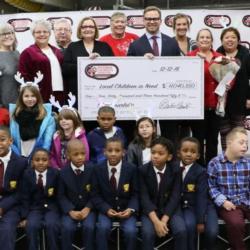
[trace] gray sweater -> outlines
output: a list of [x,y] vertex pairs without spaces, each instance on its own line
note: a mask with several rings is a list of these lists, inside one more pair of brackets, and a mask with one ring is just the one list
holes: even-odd
[[19,52],[17,51],[0,51],[0,106],[8,108],[8,104],[11,103],[16,103],[16,102],[18,95],[18,91],[19,85],[14,78],[15,73],[16,75],[19,57]]

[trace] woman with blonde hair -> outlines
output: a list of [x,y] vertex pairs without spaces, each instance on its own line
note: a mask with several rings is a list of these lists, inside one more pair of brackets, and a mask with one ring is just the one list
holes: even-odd
[[19,84],[15,81],[14,76],[16,72],[19,58],[19,52],[16,50],[17,42],[13,26],[7,23],[2,23],[0,26],[0,107],[8,108],[9,103],[15,103],[18,96],[18,92]]

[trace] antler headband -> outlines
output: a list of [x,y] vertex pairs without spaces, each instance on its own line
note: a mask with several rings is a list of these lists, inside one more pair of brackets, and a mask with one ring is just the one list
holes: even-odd
[[18,71],[14,77],[16,81],[20,83],[21,84],[20,88],[22,89],[24,87],[29,86],[33,86],[39,89],[39,85],[37,84],[43,79],[43,75],[39,70],[36,74],[37,77],[34,77],[34,81],[29,81],[25,82],[23,77],[22,77],[20,72]]
[[64,109],[68,109],[74,112],[77,117],[78,117],[78,116],[73,106],[74,105],[76,101],[76,97],[70,92],[68,95],[69,97],[68,101],[68,105],[65,105],[61,106],[58,100],[56,101],[54,96],[52,95],[51,95],[49,100],[52,105],[57,108],[59,113]]

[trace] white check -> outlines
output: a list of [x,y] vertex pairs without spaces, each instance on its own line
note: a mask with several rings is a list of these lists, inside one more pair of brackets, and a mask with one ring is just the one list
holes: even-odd
[[158,57],[152,60],[141,57],[102,57],[92,60],[85,57],[78,57],[78,109],[83,120],[96,120],[97,113],[99,106],[104,104],[113,105],[115,109],[117,119],[124,120],[134,120],[138,117],[150,115],[153,119],[203,119],[204,115],[204,73],[203,60],[197,57]]

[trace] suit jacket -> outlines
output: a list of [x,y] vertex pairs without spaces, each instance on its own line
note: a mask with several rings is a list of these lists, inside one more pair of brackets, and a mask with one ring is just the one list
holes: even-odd
[[206,170],[200,165],[196,163],[194,163],[190,168],[182,182],[181,199],[182,207],[185,208],[194,208],[198,224],[199,223],[203,223],[204,221],[207,206],[208,200],[208,188]]
[[[153,55],[153,51],[151,46],[145,33],[144,35],[130,44],[128,51],[128,56],[144,56],[145,53],[152,53]],[[161,56],[180,56],[180,50],[178,44],[175,39],[172,38],[162,33],[161,32],[162,38],[162,43]]]
[[8,211],[15,208],[19,205],[20,199],[20,192],[21,184],[23,173],[28,164],[26,159],[17,155],[13,152],[12,153],[5,172],[4,177],[3,191],[0,195],[0,208],[3,208],[3,212]]
[[156,174],[153,167],[152,162],[151,162],[139,167],[139,173],[141,201],[142,210],[145,215],[147,215],[154,210],[160,217],[165,214],[171,217],[180,203],[180,197],[181,179],[179,167],[177,164],[172,163],[168,163],[166,167],[164,175],[159,189],[158,191],[158,186]]
[[48,167],[46,175],[46,184],[44,189],[39,188],[37,184],[35,169],[31,168],[27,169],[24,174],[22,184],[22,198],[21,217],[26,218],[29,212],[33,210],[41,210],[45,209],[45,208],[49,210],[58,211],[58,206],[56,192],[57,194],[58,178],[58,173],[57,169],[55,169]]
[[122,162],[120,177],[118,183],[118,187],[116,191],[113,190],[110,184],[109,179],[109,175],[107,161],[105,160],[94,168],[93,184],[92,199],[94,205],[101,213],[106,214],[109,209],[113,209],[117,211],[122,211],[128,208],[135,209],[133,210],[138,211],[138,184],[136,171],[136,167],[126,162]]
[[60,171],[59,178],[58,198],[60,207],[64,214],[68,214],[70,210],[75,210],[79,211],[85,207],[92,208],[92,203],[90,199],[90,192],[92,187],[91,182],[93,170],[93,166],[89,164],[84,164],[84,171],[78,176],[76,175],[69,164],[64,168]]
[[[77,93],[77,58],[80,57],[89,57],[89,54],[85,48],[82,40],[81,40],[74,42],[70,43],[67,49],[65,50],[63,63],[62,67],[62,71],[64,76],[67,80],[69,84],[69,91],[71,91],[74,95],[78,96]],[[93,52],[99,53],[102,56],[113,56],[113,53],[111,48],[107,43],[94,40],[94,45]]]

